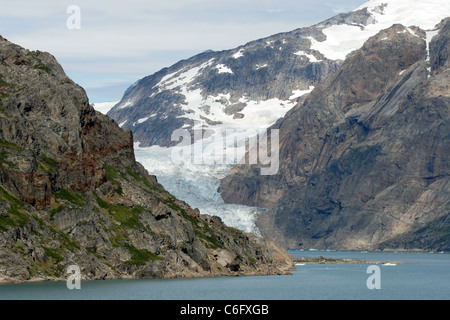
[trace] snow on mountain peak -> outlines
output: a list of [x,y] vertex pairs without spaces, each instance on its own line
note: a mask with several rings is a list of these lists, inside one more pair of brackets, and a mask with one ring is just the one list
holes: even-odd
[[265,130],[275,123],[297,104],[297,99],[313,91],[315,85],[332,75],[340,64],[339,60],[344,60],[347,54],[360,48],[371,37],[395,24],[403,24],[406,28],[415,25],[427,31],[427,42],[437,32],[432,31],[437,23],[450,14],[450,2],[446,0],[371,0],[354,11],[368,10],[354,14],[335,17],[318,25],[254,41],[235,49],[208,54],[200,54],[138,82],[126,92],[123,99],[110,113],[122,127],[132,130],[137,142],[136,157],[172,194],[207,213],[220,216],[227,224],[251,232],[258,232],[255,222],[262,209],[225,204],[218,192],[219,182],[233,166],[213,164],[195,164],[188,162],[181,165],[173,165],[170,157],[172,148],[165,137],[176,129],[207,129],[211,140],[205,143],[205,148],[215,146],[215,138],[228,129],[243,130],[250,129]]
[[369,38],[375,35],[382,30],[390,27],[394,24],[401,24],[407,27],[413,26],[417,26],[426,31],[432,31],[440,21],[450,15],[450,2],[445,0],[371,0],[353,11],[367,9],[372,18],[367,20],[367,25],[345,24],[334,25],[322,30],[328,39],[321,42],[311,38],[311,48],[319,51],[329,59],[336,60],[344,60],[349,53],[360,48]]
[[450,15],[450,2],[445,0],[371,0],[357,9],[362,9],[367,8],[372,15],[376,19],[379,24],[389,27],[393,24],[397,23],[406,26],[410,26],[415,25],[425,30],[434,29],[436,24],[437,24],[443,19]]

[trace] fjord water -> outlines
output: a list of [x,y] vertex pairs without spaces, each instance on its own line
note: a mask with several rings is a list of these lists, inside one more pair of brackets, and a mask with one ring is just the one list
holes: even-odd
[[356,252],[334,251],[289,251],[293,257],[308,257],[351,258],[374,261],[399,261],[405,264],[387,265],[380,265],[381,274],[381,289],[368,290],[366,282],[371,275],[367,273],[368,265],[297,265],[295,270],[288,276],[230,277],[195,279],[173,279],[81,281],[81,290],[68,290],[65,282],[50,282],[0,285],[0,300],[88,300],[92,299],[101,300],[115,299],[120,300],[347,300],[450,300],[450,254],[434,253]]

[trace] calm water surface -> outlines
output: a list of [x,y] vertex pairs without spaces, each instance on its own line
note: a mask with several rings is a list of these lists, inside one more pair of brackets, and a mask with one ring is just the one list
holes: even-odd
[[289,251],[293,257],[311,257],[352,258],[375,261],[400,261],[406,263],[393,266],[381,266],[381,290],[368,290],[366,283],[369,276],[366,265],[297,265],[291,276],[242,277],[195,279],[85,281],[81,282],[81,290],[68,290],[65,282],[50,282],[0,285],[0,300],[16,299],[23,300],[88,300],[92,299],[101,300],[269,300],[341,300],[345,299],[360,300],[450,300],[450,254],[434,253],[408,253],[321,251]]

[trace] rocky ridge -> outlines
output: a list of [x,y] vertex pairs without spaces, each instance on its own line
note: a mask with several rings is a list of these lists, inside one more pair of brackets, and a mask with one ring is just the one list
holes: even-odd
[[27,50],[0,37],[0,281],[65,280],[67,266],[75,264],[81,268],[82,279],[145,278],[202,277],[225,275],[253,275],[284,274],[292,268],[292,258],[276,244],[242,231],[225,226],[219,218],[203,215],[169,194],[135,159],[133,149],[133,134],[128,130],[123,130],[111,119],[94,110],[89,104],[85,91],[68,78],[54,57],[47,53]]
[[[135,140],[142,147],[157,145],[162,146],[174,146],[177,142],[171,141],[171,133],[178,128],[190,129],[200,126],[207,128],[252,128],[256,125],[252,119],[259,119],[256,126],[266,128],[271,125],[293,107],[298,99],[310,92],[312,88],[335,73],[342,61],[328,59],[318,51],[311,48],[313,41],[327,39],[322,31],[333,25],[366,25],[371,22],[371,16],[366,7],[357,11],[336,16],[312,27],[303,28],[257,40],[233,49],[219,52],[209,51],[179,62],[172,66],[159,71],[138,81],[125,92],[122,99],[108,113],[121,127],[132,130]],[[270,117],[263,106],[267,106],[270,110]]]

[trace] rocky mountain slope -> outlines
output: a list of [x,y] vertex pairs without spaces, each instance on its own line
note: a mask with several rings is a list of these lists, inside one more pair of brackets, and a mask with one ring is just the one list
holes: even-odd
[[67,266],[75,264],[81,268],[82,279],[198,277],[224,275],[282,274],[293,266],[289,255],[277,245],[247,233],[225,226],[219,218],[203,215],[171,195],[135,160],[132,133],[118,127],[113,120],[94,110],[89,104],[84,90],[69,79],[52,55],[42,52],[31,52],[0,37],[0,281],[44,280],[65,280]]
[[139,80],[124,93],[123,97],[108,114],[119,123],[121,127],[132,130],[135,139],[143,148],[155,145],[171,146],[177,143],[171,141],[171,135],[174,130],[181,128],[191,129],[200,126],[211,129],[234,128],[266,128],[272,125],[296,104],[300,97],[305,96],[316,86],[335,74],[347,54],[361,47],[368,38],[396,23],[402,23],[406,26],[416,25],[425,30],[430,30],[446,16],[450,9],[450,5],[444,0],[395,0],[388,1],[372,0],[351,12],[340,14],[316,25],[278,34],[254,41],[233,49],[219,52],[208,51],[185,60]]
[[[445,179],[448,174],[445,153],[449,139],[440,120],[445,121],[448,92],[445,62],[445,28],[441,28],[442,35],[433,39],[439,31],[436,25],[450,13],[450,2],[439,0],[371,0],[349,13],[339,15],[316,25],[254,41],[237,48],[220,52],[206,52],[176,64],[138,81],[125,92],[123,99],[108,113],[123,127],[132,130],[136,141],[143,147],[156,145],[172,147],[171,134],[175,129],[200,127],[220,131],[228,128],[263,129],[270,127],[281,130],[280,169],[278,176],[260,177],[260,166],[239,166],[221,182],[220,191],[225,202],[271,209],[259,218],[258,227],[264,235],[293,248],[384,248],[388,247],[446,249],[448,245],[448,200]],[[195,190],[191,182],[205,171],[205,178],[216,177],[217,167],[190,167],[182,171],[186,178],[167,173],[166,185],[184,199],[192,198],[188,190]],[[226,212],[210,210],[216,214],[233,216]],[[207,199],[216,199],[213,191]],[[156,159],[147,162],[154,166]]]
[[433,30],[426,31],[412,26],[394,25],[370,38],[361,49],[351,53],[334,76],[317,87],[304,101],[293,109],[273,127],[280,130],[280,172],[273,176],[261,176],[257,167],[236,167],[230,175],[222,181],[220,190],[225,201],[271,208],[257,220],[259,228],[266,237],[276,240],[290,248],[342,249],[411,249],[450,250],[450,193],[449,174],[450,126],[449,53],[450,19],[445,19]]
[[274,123],[295,105],[298,98],[310,92],[314,86],[335,73],[341,61],[330,60],[316,50],[311,49],[312,39],[325,39],[321,30],[332,25],[345,24],[365,25],[370,22],[370,15],[366,8],[349,14],[341,14],[318,25],[272,36],[252,42],[234,49],[218,52],[208,51],[173,65],[138,81],[126,91],[122,100],[107,114],[118,122],[121,127],[132,130],[135,139],[143,148],[154,145],[167,146],[175,145],[171,140],[171,135],[174,130],[181,128],[191,129],[200,125],[206,128],[266,128]]

